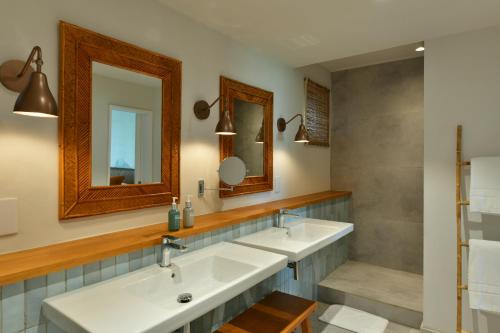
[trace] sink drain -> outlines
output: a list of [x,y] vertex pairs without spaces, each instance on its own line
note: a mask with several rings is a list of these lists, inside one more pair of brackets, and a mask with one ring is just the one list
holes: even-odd
[[189,303],[192,299],[193,298],[191,293],[183,293],[178,296],[177,301],[180,303]]

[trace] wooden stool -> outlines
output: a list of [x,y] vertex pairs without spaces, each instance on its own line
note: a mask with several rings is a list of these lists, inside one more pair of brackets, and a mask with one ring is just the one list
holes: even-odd
[[275,291],[264,299],[253,306],[217,330],[216,333],[291,333],[301,325],[302,333],[312,333],[309,317],[317,307],[317,302]]

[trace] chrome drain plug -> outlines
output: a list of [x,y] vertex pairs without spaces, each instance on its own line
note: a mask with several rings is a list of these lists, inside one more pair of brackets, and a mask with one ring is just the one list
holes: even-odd
[[180,303],[189,303],[192,299],[193,298],[191,293],[183,293],[178,296],[177,301]]

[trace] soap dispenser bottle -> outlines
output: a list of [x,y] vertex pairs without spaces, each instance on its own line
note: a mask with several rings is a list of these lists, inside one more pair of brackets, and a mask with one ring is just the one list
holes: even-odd
[[191,195],[187,195],[187,198],[185,203],[185,207],[183,210],[183,224],[184,228],[190,228],[194,226],[194,210],[192,207],[191,199]]
[[177,207],[177,202],[176,204],[177,197],[172,197],[173,200],[171,208],[168,213],[168,231],[178,231],[180,228],[180,212]]

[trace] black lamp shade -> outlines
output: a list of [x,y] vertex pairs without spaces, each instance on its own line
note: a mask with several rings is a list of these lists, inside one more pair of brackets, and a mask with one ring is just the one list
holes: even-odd
[[309,138],[307,130],[304,125],[305,124],[301,123],[296,134],[294,142],[302,142],[307,143],[309,142]]
[[57,104],[49,88],[46,76],[41,72],[33,72],[25,89],[21,92],[16,101],[13,112],[19,114],[40,117],[58,117],[58,111]]
[[236,135],[236,132],[230,117],[229,112],[227,109],[223,114],[216,127],[215,132],[218,135]]

